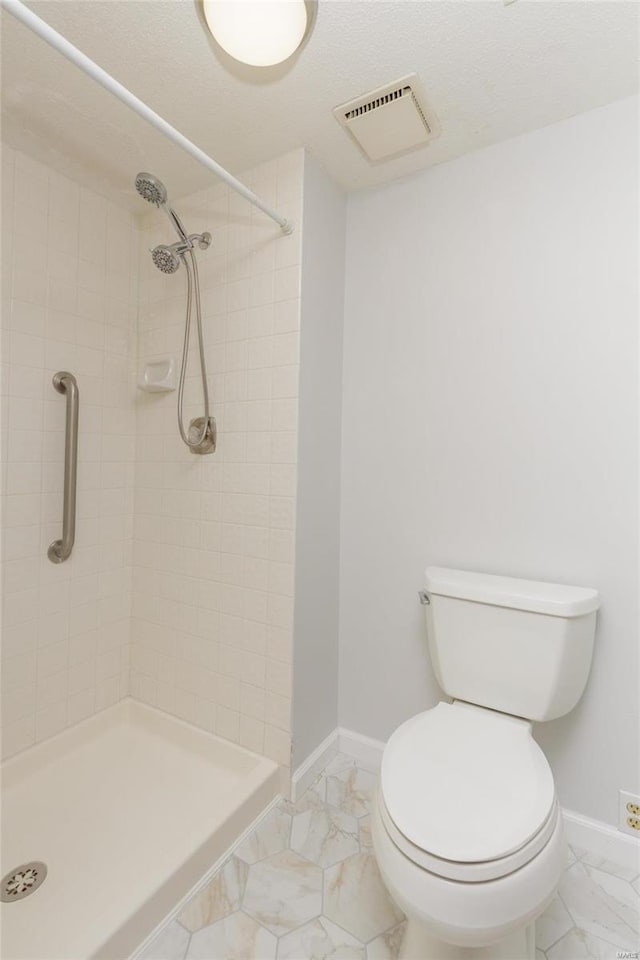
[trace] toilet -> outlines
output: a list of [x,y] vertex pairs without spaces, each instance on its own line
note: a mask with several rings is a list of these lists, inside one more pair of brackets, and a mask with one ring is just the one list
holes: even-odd
[[561,813],[549,764],[532,736],[532,721],[549,721],[570,712],[584,691],[591,663],[599,598],[596,590],[434,567],[429,567],[420,597],[425,609],[429,651],[438,683],[452,702],[442,702],[402,724],[392,735],[384,750],[378,791],[372,818],[373,844],[383,880],[408,921],[400,958],[406,960],[535,960],[534,922],[552,899],[566,862]]

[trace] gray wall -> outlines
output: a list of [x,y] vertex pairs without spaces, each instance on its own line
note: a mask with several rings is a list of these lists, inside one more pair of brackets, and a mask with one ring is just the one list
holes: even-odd
[[536,734],[550,759],[563,805],[615,825],[618,789],[638,790],[637,453],[638,114],[636,100],[626,100],[477,152],[413,178],[349,198],[345,308],[342,485],[340,724],[384,740],[402,720],[433,705],[440,697],[426,649],[424,622],[416,595],[428,563],[599,588],[603,597],[592,672],[584,699],[568,717],[537,727]]
[[302,269],[298,471],[293,686],[293,770],[302,762],[337,725],[338,676],[340,485],[343,308],[345,256],[345,197],[312,156],[305,155]]

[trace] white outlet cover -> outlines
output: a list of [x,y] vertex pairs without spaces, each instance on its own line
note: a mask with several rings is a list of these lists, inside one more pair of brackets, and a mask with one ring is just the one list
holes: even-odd
[[[640,830],[632,827],[627,824],[627,817],[632,816],[627,809],[627,803],[637,804],[640,808],[640,796],[625,791],[619,790],[619,817],[618,826],[619,830],[640,840]],[[640,813],[637,818],[640,819]]]

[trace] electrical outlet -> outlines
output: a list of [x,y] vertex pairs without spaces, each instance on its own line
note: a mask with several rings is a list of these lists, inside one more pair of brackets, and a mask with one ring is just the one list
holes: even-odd
[[624,791],[619,791],[619,829],[636,837],[640,836],[640,797]]

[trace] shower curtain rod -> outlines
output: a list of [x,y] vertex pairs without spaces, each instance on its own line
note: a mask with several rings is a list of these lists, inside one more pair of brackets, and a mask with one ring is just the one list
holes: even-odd
[[293,224],[266,204],[245,185],[172,126],[136,96],[22,3],[21,0],[0,0],[0,4],[12,15],[116,97],[215,174],[237,192],[278,224],[284,234],[292,234]]

